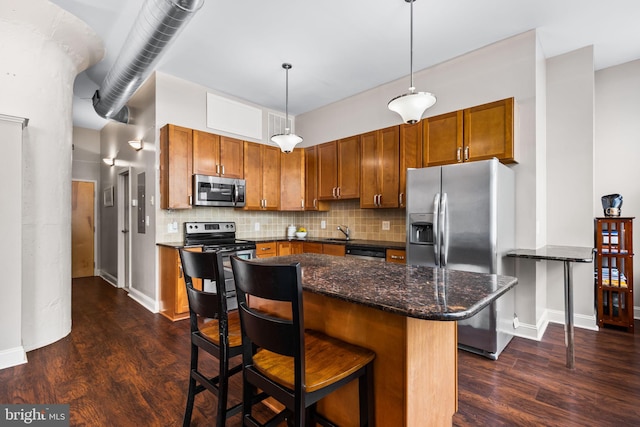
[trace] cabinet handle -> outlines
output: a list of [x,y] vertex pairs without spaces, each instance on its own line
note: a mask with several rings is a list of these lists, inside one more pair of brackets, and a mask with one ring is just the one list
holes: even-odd
[[301,208],[304,209],[305,205],[303,197],[301,200]]
[[261,250],[264,251],[271,250],[271,247],[262,247]]
[[382,195],[380,194],[378,194],[377,197],[377,206],[381,206],[381,199]]
[[191,194],[188,198],[188,202],[190,206],[191,205],[193,204],[192,202],[192,198]]
[[467,161],[469,160],[469,146],[466,146],[464,152],[464,158],[465,156],[464,160]]
[[216,164],[216,175],[220,175],[220,165],[218,164]]
[[403,193],[399,193],[399,206],[403,206],[403,198],[404,194]]
[[183,270],[181,265],[178,265],[179,273],[178,278],[183,278]]
[[457,162],[461,162],[461,152],[462,148],[460,147],[457,148],[456,158]]
[[404,256],[395,255],[391,255],[391,257],[389,258],[396,260],[404,260]]
[[313,202],[313,207],[316,208],[317,204],[317,199],[314,199]]
[[377,206],[377,196],[375,193],[373,196],[373,202],[374,206]]
[[341,194],[340,187],[336,187],[337,198],[340,198],[341,196]]
[[221,171],[222,169],[221,174],[222,175],[224,176],[225,174],[225,169],[224,165],[221,165]]

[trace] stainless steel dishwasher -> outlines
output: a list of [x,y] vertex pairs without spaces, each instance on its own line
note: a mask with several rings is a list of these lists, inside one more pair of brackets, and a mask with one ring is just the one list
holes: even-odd
[[386,259],[386,252],[385,248],[368,246],[360,245],[354,245],[346,244],[345,256],[356,258],[369,260],[380,261],[384,262]]

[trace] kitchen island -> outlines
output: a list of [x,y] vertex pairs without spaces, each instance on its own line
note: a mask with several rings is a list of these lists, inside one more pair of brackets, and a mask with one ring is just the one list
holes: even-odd
[[[260,259],[259,263],[286,264],[297,262],[301,263],[304,294],[305,326],[375,351],[374,374],[375,412],[377,426],[451,426],[453,414],[457,411],[457,326],[456,321],[470,317],[515,286],[518,280],[513,277],[420,267],[313,254],[302,254]],[[353,382],[319,402],[319,410],[341,426],[358,426],[357,383]],[[267,309],[285,314],[281,307],[270,305]],[[251,305],[263,305],[262,301],[251,299]]]

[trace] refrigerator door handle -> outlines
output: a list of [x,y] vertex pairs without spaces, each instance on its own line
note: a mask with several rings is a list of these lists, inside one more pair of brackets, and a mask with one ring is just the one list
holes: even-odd
[[440,210],[440,214],[441,218],[439,222],[440,222],[441,240],[441,266],[446,268],[448,257],[449,235],[449,223],[448,202],[447,193],[443,193],[441,203]]
[[435,236],[435,244],[433,245],[434,251],[434,255],[435,263],[436,267],[440,267],[440,244],[441,246],[440,237],[439,227],[440,197],[440,193],[436,193],[433,204],[433,222],[433,232]]

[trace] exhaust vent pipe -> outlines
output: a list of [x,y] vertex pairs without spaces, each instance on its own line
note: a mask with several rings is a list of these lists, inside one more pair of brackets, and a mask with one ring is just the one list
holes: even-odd
[[93,95],[93,105],[95,110],[101,117],[129,124],[130,118],[129,108],[125,105],[142,83],[147,79],[165,50],[195,13],[202,7],[204,0],[146,0],[130,32],[118,57],[99,88]]

